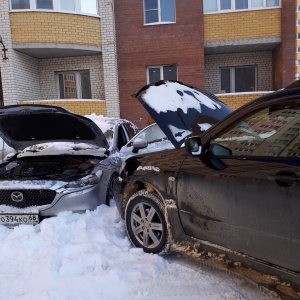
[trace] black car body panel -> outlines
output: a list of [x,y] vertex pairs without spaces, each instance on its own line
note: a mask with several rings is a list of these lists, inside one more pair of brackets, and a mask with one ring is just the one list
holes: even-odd
[[[300,88],[299,81],[296,86],[279,91],[260,98],[237,110],[200,135],[202,153],[193,156],[186,153],[184,149],[170,150],[136,156],[126,163],[122,177],[117,184],[115,196],[118,208],[123,216],[127,201],[138,190],[145,189],[158,195],[165,204],[170,230],[175,245],[191,238],[196,248],[198,240],[200,249],[207,249],[207,242],[218,252],[228,248],[227,255],[233,254],[241,260],[247,257],[249,265],[300,284],[300,220],[298,216],[300,209],[299,195],[300,195]],[[230,155],[217,154],[212,147],[217,144],[230,150]]]
[[164,132],[168,138],[173,144],[175,148],[180,148],[186,137],[197,134],[201,132],[201,124],[215,124],[233,111],[223,103],[215,96],[183,84],[181,82],[171,81],[160,81],[146,86],[137,91],[135,96],[141,103],[156,122]]

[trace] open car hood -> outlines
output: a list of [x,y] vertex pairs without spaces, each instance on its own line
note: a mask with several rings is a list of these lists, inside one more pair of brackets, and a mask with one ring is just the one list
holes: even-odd
[[185,139],[191,135],[197,135],[209,128],[209,127],[225,117],[233,111],[223,103],[215,96],[204,92],[200,90],[177,81],[169,81],[161,81],[145,86],[140,89],[133,95],[137,98],[160,127],[174,146],[176,148],[180,148]]
[[66,142],[85,143],[95,145],[101,148],[108,149],[108,144],[106,139],[100,128],[91,120],[85,117],[73,113],[63,108],[59,107],[44,105],[16,105],[0,107],[0,136],[8,145],[17,151],[33,145],[50,142]]

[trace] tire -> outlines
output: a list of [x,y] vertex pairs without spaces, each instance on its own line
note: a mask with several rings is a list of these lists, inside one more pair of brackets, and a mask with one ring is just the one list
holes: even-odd
[[141,190],[133,195],[128,202],[125,209],[125,222],[128,235],[132,243],[137,247],[142,248],[145,252],[163,255],[167,254],[169,251],[169,237],[165,217],[163,204],[156,195],[145,190]]
[[106,194],[106,205],[109,206],[110,206],[110,201],[112,197],[113,199],[113,193],[115,181],[117,178],[118,176],[115,172],[110,178],[108,185],[107,191]]

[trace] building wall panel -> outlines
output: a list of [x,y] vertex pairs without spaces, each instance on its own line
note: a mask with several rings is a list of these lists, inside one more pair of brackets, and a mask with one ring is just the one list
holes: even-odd
[[246,39],[250,39],[272,37],[281,37],[281,9],[265,9],[263,10],[257,10],[238,12],[211,14],[204,15],[204,42],[215,41],[233,40]]
[[102,55],[97,55],[95,56],[69,57],[63,58],[39,59],[39,73],[41,92],[41,99],[57,99],[59,95],[58,87],[58,83],[56,73],[64,71],[69,71],[90,70],[90,76],[92,92],[92,98],[94,99],[105,100],[104,82],[103,75],[103,70]]
[[266,51],[264,52],[233,53],[229,54],[209,55],[205,55],[205,90],[212,93],[221,93],[220,70],[221,67],[248,66],[253,65],[257,66],[257,81],[258,85],[257,87],[258,91],[268,91],[272,90],[272,51]]
[[81,15],[60,13],[34,11],[36,12],[10,12],[11,27],[13,44],[36,43],[72,44],[96,46],[101,46],[100,22],[99,18]]
[[89,115],[94,113],[97,115],[101,115],[106,116],[106,102],[104,101],[86,101],[78,99],[79,100],[70,101],[56,100],[50,101],[52,100],[44,101],[31,101],[19,102],[19,104],[38,104],[56,106],[62,107],[80,115]]

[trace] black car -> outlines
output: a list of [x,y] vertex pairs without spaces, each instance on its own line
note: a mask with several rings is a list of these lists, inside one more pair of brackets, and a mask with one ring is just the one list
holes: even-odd
[[[231,114],[214,97],[209,104],[203,102],[203,95],[198,90],[173,82],[174,86],[167,82],[147,86],[137,92],[136,96],[164,131],[177,149],[172,149],[133,157],[128,159],[121,175],[117,181],[114,194],[118,209],[125,220],[127,231],[130,239],[135,246],[143,248],[145,252],[163,254],[184,249],[191,245],[202,251],[213,251],[226,254],[230,259],[240,261],[259,270],[283,277],[300,285],[300,110],[300,80],[284,89],[264,96],[245,105]],[[200,106],[200,115],[192,111],[196,105],[183,109],[174,107],[174,94],[181,95],[185,93],[197,99]],[[207,120],[216,120],[222,119],[207,130],[192,137],[182,134],[182,140],[178,138],[180,132],[195,132]],[[167,103],[171,101],[172,105],[164,104],[164,108],[159,111],[158,101]],[[170,87],[170,98],[163,89]],[[163,90],[161,99],[157,99],[160,90]],[[184,94],[181,105],[187,104]],[[179,147],[185,141],[185,148]],[[180,127],[178,121],[185,125]],[[156,99],[150,99],[154,95]]]

